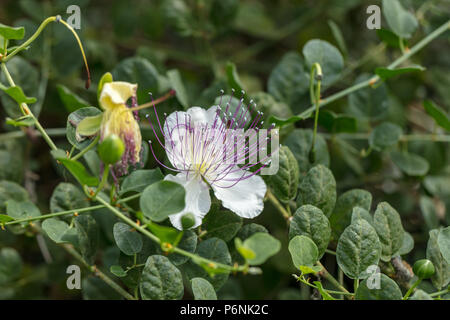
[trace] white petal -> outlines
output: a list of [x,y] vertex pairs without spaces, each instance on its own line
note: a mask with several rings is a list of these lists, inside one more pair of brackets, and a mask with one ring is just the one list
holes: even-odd
[[[176,128],[182,126],[188,121],[189,117],[186,112],[180,111],[174,111],[176,112],[172,112],[169,116],[167,116],[163,125],[164,134],[167,135],[168,133],[172,133]],[[153,124],[157,126],[156,122]]]
[[218,105],[214,105],[216,106],[211,106],[206,112],[206,116],[208,124],[212,125],[211,126],[215,123],[216,123],[216,127],[222,120],[217,116],[217,111],[219,107]]
[[[244,218],[253,218],[259,215],[262,211],[264,206],[263,201],[267,188],[265,183],[260,176],[255,175],[247,179],[240,181],[233,186],[228,188],[226,187],[232,185],[236,182],[230,181],[220,181],[211,185],[217,198],[222,201],[222,205]],[[244,174],[246,175],[250,174],[249,172],[242,170],[228,174],[225,179],[229,179],[229,180],[241,178]]]
[[[176,168],[180,168],[189,167],[190,161],[190,154],[188,157],[185,153],[192,148],[186,144],[191,141],[186,141],[186,124],[190,116],[185,112],[181,112],[177,111],[172,113],[167,117],[163,127],[164,134],[165,138],[165,142],[164,142],[168,158],[172,165]],[[153,125],[155,126],[155,122]]]
[[213,106],[211,107],[207,110],[200,107],[195,106],[188,109],[187,112],[191,117],[191,122],[192,120],[193,125],[206,124],[212,125],[216,119],[216,115],[218,106]]
[[184,186],[186,193],[185,201],[187,206],[180,212],[169,216],[170,221],[175,228],[182,230],[181,219],[182,216],[187,213],[192,213],[195,217],[195,223],[192,228],[198,227],[202,222],[203,217],[209,212],[211,204],[211,199],[209,193],[209,189],[205,182],[200,179],[201,178],[191,176],[187,177],[186,173],[180,173],[175,176],[169,174],[163,179],[178,183]]

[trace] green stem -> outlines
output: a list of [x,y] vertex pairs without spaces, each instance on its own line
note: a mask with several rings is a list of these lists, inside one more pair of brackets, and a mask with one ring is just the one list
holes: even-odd
[[400,49],[403,54],[405,53],[405,49],[404,42],[403,38],[399,37],[399,45]]
[[[322,76],[322,71],[321,67],[319,63],[314,63],[311,68],[310,81],[310,95],[311,101],[315,107],[315,111],[314,128],[312,140],[311,150],[310,152],[311,162],[315,163],[315,145],[317,132],[319,112],[320,96]],[[317,80],[316,90],[314,92],[314,80]]]
[[[42,135],[42,136],[46,141],[52,150],[57,150],[56,146],[52,140],[48,135],[38,120],[31,111],[26,103],[21,103],[23,104],[20,104],[21,109],[25,111],[24,115],[28,115],[31,116],[37,129]],[[5,75],[8,81],[11,86],[15,86],[15,84],[7,68],[5,63],[1,63],[1,68]]]
[[403,298],[403,300],[407,300],[407,299],[418,285],[421,283],[422,279],[419,278],[409,289]]
[[70,159],[75,160],[76,160],[80,158],[81,157],[95,146],[98,142],[100,138],[100,137],[99,133],[92,142],[92,143],[87,146],[87,147],[82,150],[72,158]]
[[354,279],[354,292],[356,295],[356,292],[359,286],[359,279]]
[[5,58],[1,61],[5,62],[9,61],[11,58],[30,45],[39,35],[48,24],[56,20],[56,19],[55,15],[44,20],[33,35],[26,41],[23,43]]
[[[419,51],[429,43],[443,33],[449,29],[450,25],[450,19],[440,27],[431,33],[393,62],[386,68],[392,68],[396,67],[408,59]],[[374,76],[365,81],[356,84],[346,89],[336,93],[321,101],[319,108],[327,105],[341,98],[346,96],[351,93],[374,84],[381,79],[375,75]],[[316,109],[314,105],[298,115],[299,119],[304,119],[310,117],[311,113]]]
[[322,268],[321,272],[324,278],[326,279],[337,288],[347,294],[350,294],[350,292],[333,277],[322,264],[318,261],[318,265],[322,267]]
[[291,217],[291,216],[289,213],[278,200],[273,194],[270,189],[267,192],[267,196],[268,198],[276,208],[283,216],[288,222]]
[[73,145],[69,153],[68,158],[71,158],[73,154],[73,152],[74,152],[76,148],[75,145]]
[[[104,208],[106,206],[102,205],[95,205],[97,206],[93,206],[82,208],[64,211],[53,213],[46,214],[35,217],[26,218],[22,219],[15,220],[4,223],[3,225],[11,225],[21,223],[34,221],[39,220],[43,220],[49,218],[63,216],[76,213],[80,214],[95,210]],[[140,197],[141,195],[140,193],[126,198],[121,199],[116,203],[122,203],[133,200]]]
[[67,244],[63,244],[62,247],[70,254],[83,264],[86,268],[92,272],[111,287],[113,289],[118,293],[128,300],[136,300],[136,298],[131,295],[101,271],[95,266],[91,266],[72,246]]
[[[353,295],[352,293],[340,291],[336,291],[323,288],[326,292],[331,294],[346,295]],[[319,288],[315,285],[310,283],[301,276],[295,276],[297,280],[298,280],[307,285],[313,288],[317,289]]]
[[429,294],[431,297],[436,297],[446,294],[450,292],[450,287],[447,288],[447,289],[436,292]]
[[332,255],[336,255],[336,252],[328,249],[325,249],[325,252],[331,254]]
[[[401,135],[398,140],[402,142],[405,141],[423,141],[446,142],[450,142],[450,135],[424,134],[410,134],[406,135]],[[332,139],[335,137],[339,137],[340,139],[353,140],[368,140],[371,134],[367,133],[347,133],[329,134],[325,133],[321,135],[326,139]]]
[[[341,286],[343,286],[344,280],[344,274],[341,268],[338,267],[338,281]],[[344,297],[342,296],[339,298],[343,299]]]
[[[191,258],[194,262],[199,263],[203,263],[208,265],[217,267],[231,272],[246,271],[248,266],[244,265],[238,266],[232,266],[216,262],[186,251],[177,247],[174,247],[170,250],[174,253],[177,253],[185,256]],[[100,197],[95,199],[106,207],[120,219],[137,230],[150,239],[158,244],[162,244],[161,243],[160,239],[146,229],[145,227],[138,224],[126,216],[116,208],[111,205],[106,201]]]
[[110,165],[106,165],[103,172],[102,178],[99,185],[96,190],[93,196],[91,197],[95,199],[98,194],[104,187],[107,182],[109,174],[110,169]]
[[[0,134],[0,141],[4,141],[12,139],[16,139],[24,137],[26,135],[25,132],[21,131],[11,131],[13,132],[9,132]],[[49,128],[51,129],[46,129],[47,134],[50,136],[65,136],[67,131],[66,128]],[[35,132],[39,135],[41,136],[43,135],[39,132]]]

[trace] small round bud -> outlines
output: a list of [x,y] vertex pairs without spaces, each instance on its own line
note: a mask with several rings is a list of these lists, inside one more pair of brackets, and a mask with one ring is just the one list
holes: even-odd
[[181,218],[181,224],[183,229],[185,230],[190,228],[194,226],[195,222],[195,216],[191,213],[185,213]]
[[433,264],[430,260],[426,259],[422,259],[417,261],[416,261],[413,267],[413,271],[416,276],[421,279],[426,279],[432,277],[435,272],[435,268]]
[[125,146],[121,138],[115,134],[111,134],[103,140],[100,144],[98,148],[99,157],[105,164],[110,165],[114,164],[120,160],[125,150]]

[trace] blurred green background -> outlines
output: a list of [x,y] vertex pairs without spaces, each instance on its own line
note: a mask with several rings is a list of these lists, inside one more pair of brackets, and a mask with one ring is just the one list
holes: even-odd
[[[260,97],[265,113],[287,116],[301,112],[309,107],[309,97],[302,96],[290,101],[265,100],[271,73],[286,53],[294,51],[299,53],[307,41],[316,38],[328,41],[340,50],[346,62],[342,77],[321,95],[325,97],[349,86],[363,73],[373,73],[375,67],[387,65],[400,55],[399,50],[382,42],[375,31],[366,29],[366,7],[371,4],[381,5],[381,1],[339,0],[290,1],[286,0],[168,0],[150,1],[102,0],[96,1],[82,0],[75,3],[81,7],[81,30],[77,30],[84,45],[94,83],[88,91],[84,87],[85,73],[79,48],[69,31],[56,23],[50,24],[29,49],[11,62],[11,73],[28,96],[36,96],[39,102],[31,106],[46,128],[55,128],[55,139],[61,148],[70,149],[65,137],[65,128],[68,113],[82,106],[96,106],[96,83],[105,72],[112,72],[117,79],[139,83],[139,103],[149,102],[148,91],[156,97],[166,94],[180,78],[185,88],[184,96],[164,103],[161,108],[165,113],[191,105],[210,107],[221,89],[230,90],[234,85],[230,72],[237,69],[241,85],[251,97]],[[331,157],[330,165],[337,181],[338,193],[354,188],[365,188],[374,195],[374,203],[387,200],[402,214],[405,229],[413,235],[417,246],[410,255],[412,260],[423,257],[429,230],[441,221],[449,221],[449,199],[431,194],[424,190],[419,179],[403,177],[377,152],[362,160],[356,151],[367,147],[367,141],[330,138],[331,132],[322,127]],[[409,74],[386,82],[378,102],[388,104],[387,112],[376,116],[373,121],[358,120],[357,132],[366,133],[376,121],[387,120],[400,124],[406,133],[431,133],[434,125],[424,112],[420,102],[425,98],[431,99],[447,111],[450,106],[450,76],[449,33],[429,45],[411,60],[428,68],[426,72]],[[45,263],[35,237],[8,232],[0,232],[0,247],[11,246],[20,251],[25,266],[18,280],[6,287],[0,287],[0,298],[63,299],[116,297],[107,287],[84,271],[83,292],[65,289],[65,269],[72,259],[47,240],[53,262]],[[29,190],[43,212],[48,212],[50,196],[56,184],[70,177],[55,166],[44,142],[29,132],[26,137],[12,139],[8,135],[0,139],[0,178],[18,182]],[[262,224],[283,243],[283,250],[263,267],[263,276],[233,276],[219,293],[219,298],[252,299],[309,299],[312,293],[298,285],[291,275],[295,271],[287,249],[286,225],[282,218],[269,207],[255,222]],[[47,16],[59,14],[66,20],[70,15],[65,10],[76,1],[2,0],[0,6],[0,22],[7,25],[25,26],[27,39]],[[408,42],[413,44],[445,22],[450,17],[450,1],[401,1],[405,7],[413,10],[419,22],[418,30]],[[427,159],[430,164],[430,175],[450,176],[448,143],[426,142],[412,142],[408,148]],[[105,267],[116,255],[106,231],[98,263]],[[424,215],[417,199],[423,193],[434,197],[437,213],[431,216]],[[14,104],[2,93],[0,119],[17,115]],[[326,108],[337,113],[348,112],[348,99],[342,99]],[[14,129],[2,120],[0,129],[4,134]],[[299,128],[312,128],[312,120],[296,123]],[[334,257],[326,257],[325,261],[332,272],[335,262]],[[144,137],[151,137],[148,126],[142,121]],[[154,167],[156,162],[150,157],[145,167]],[[382,17],[382,27],[387,25]]]

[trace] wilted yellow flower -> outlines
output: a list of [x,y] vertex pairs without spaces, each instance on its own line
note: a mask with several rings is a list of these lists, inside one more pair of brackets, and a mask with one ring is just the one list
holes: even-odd
[[99,99],[100,104],[104,111],[103,117],[100,129],[100,136],[102,140],[111,134],[115,134],[121,138],[125,145],[125,151],[121,161],[116,167],[118,175],[122,175],[127,173],[128,165],[138,163],[140,160],[141,144],[142,140],[139,125],[131,111],[126,104],[127,100],[136,96],[137,85],[126,82],[115,81],[104,84]]

